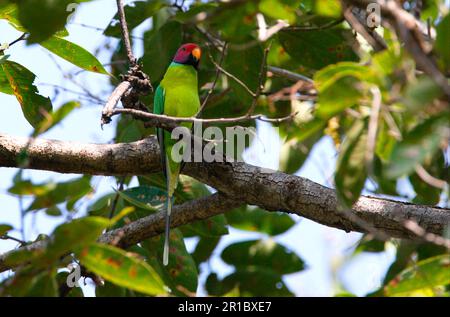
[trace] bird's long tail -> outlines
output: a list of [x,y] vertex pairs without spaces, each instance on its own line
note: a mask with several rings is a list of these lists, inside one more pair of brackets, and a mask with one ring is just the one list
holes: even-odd
[[170,230],[170,224],[172,207],[173,201],[171,196],[168,196],[167,199],[166,219],[165,228],[165,236],[163,254],[163,262],[164,266],[167,266],[169,262],[169,250]]

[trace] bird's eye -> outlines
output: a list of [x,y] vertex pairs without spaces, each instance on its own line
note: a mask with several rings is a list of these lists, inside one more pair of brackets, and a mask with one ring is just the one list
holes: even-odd
[[186,51],[186,48],[182,48],[183,51]]

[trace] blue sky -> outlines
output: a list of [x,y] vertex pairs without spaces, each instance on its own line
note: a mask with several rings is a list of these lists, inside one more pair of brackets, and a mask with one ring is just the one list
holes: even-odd
[[[297,225],[284,234],[273,238],[278,242],[289,247],[306,261],[308,268],[302,272],[288,275],[285,280],[290,289],[298,296],[332,296],[337,289],[337,285],[342,284],[350,291],[358,295],[362,295],[377,288],[389,264],[393,259],[395,252],[392,246],[386,252],[375,254],[361,254],[350,258],[353,248],[361,235],[357,233],[349,233],[320,225],[311,221],[294,217]],[[79,86],[62,76],[60,68],[67,71],[76,67],[55,56],[51,57],[47,51],[37,45],[27,46],[23,42],[15,45],[7,51],[11,59],[27,67],[37,75],[36,83],[42,95],[54,97],[53,85],[62,86],[70,90],[81,91]],[[42,136],[60,140],[84,142],[105,143],[112,141],[114,126],[105,126],[104,130],[100,129],[101,104],[90,104],[81,100],[82,107],[73,112],[64,122]],[[69,40],[94,53],[97,47],[106,40],[101,31],[80,24],[101,28],[105,28],[116,12],[115,1],[107,0],[100,0],[80,5],[68,29],[70,33]],[[333,174],[336,156],[334,146],[329,138],[324,138],[314,148],[308,160],[297,174],[324,185],[328,185]],[[269,124],[258,123],[258,137],[245,156],[248,163],[275,169],[278,169],[278,155],[281,143],[276,132]],[[31,127],[23,117],[19,104],[13,96],[0,94],[0,106],[2,110],[0,118],[0,132],[18,136],[29,136],[32,131]],[[0,223],[12,224],[16,229],[21,227],[18,200],[6,192],[11,185],[11,181],[17,170],[0,167]],[[209,265],[203,264],[200,280],[204,281],[211,267],[221,276],[228,274],[232,269],[220,260],[220,251],[229,244],[244,239],[269,238],[263,235],[231,229],[229,235],[224,237]],[[26,239],[34,239],[38,233],[51,233],[54,227],[64,221],[64,217],[49,217],[41,213],[28,214],[25,219]],[[106,100],[110,91],[107,76],[82,72],[73,79],[79,84],[89,89]],[[82,216],[84,208],[96,198],[110,191],[116,185],[112,177],[96,177],[93,182],[96,186],[95,194],[87,200],[81,202],[80,211],[76,216]],[[56,182],[73,178],[78,175],[63,175],[51,172],[25,171],[25,176],[31,177],[35,182],[52,180]],[[0,43],[10,42],[21,35],[4,21],[0,21]],[[61,90],[54,102],[55,108],[70,100],[76,100],[77,95]],[[16,247],[15,242],[0,240],[0,253]],[[139,36],[151,25],[149,20],[137,28],[133,35]],[[96,57],[105,64],[109,61],[109,52],[101,51]],[[142,54],[142,42],[136,41],[135,53],[138,57]],[[196,239],[188,239],[187,243],[188,249],[194,250]],[[84,287],[85,295],[93,296],[93,287]],[[24,199],[25,207],[29,203],[30,199]],[[20,238],[20,231],[12,233]],[[113,39],[108,39],[113,45],[117,42]],[[199,294],[204,294],[203,290],[199,288]]]

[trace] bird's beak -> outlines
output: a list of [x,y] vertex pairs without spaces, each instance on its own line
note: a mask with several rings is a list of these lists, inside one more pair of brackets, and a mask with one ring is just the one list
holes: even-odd
[[191,54],[192,54],[192,56],[197,60],[195,61],[199,61],[201,57],[201,49],[197,47],[197,48],[194,49]]

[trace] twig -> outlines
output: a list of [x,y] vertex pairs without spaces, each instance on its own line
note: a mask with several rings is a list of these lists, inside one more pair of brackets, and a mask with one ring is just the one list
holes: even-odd
[[256,94],[243,82],[235,76],[224,69],[216,62],[214,60],[210,53],[209,55],[211,61],[218,70],[223,73],[227,76],[235,81],[240,85],[253,97],[255,97]]
[[[207,95],[201,105],[196,117],[200,117],[210,97],[213,92],[216,85],[221,72],[222,71],[218,68],[217,67],[215,77],[212,85],[207,94]],[[227,43],[224,43],[222,50],[221,56],[219,62],[219,66],[221,66],[222,65],[226,50]]]
[[25,245],[26,243],[25,241],[14,237],[7,234],[3,234],[5,235],[0,236],[0,239],[5,240],[12,240],[21,244],[21,245]]
[[275,75],[277,76],[286,78],[292,81],[296,82],[300,80],[310,82],[308,83],[313,83],[312,79],[300,74],[274,66],[267,66],[267,70],[271,72]]
[[293,31],[313,31],[322,30],[334,27],[334,26],[338,25],[344,21],[344,19],[342,18],[337,20],[326,23],[322,25],[316,26],[290,26],[286,28],[286,30]]
[[363,11],[361,9],[350,6],[344,9],[344,16],[347,21],[354,30],[358,33],[371,45],[375,52],[381,51],[387,48],[387,46],[383,39],[375,32],[368,28],[363,21],[364,19],[360,15],[356,14],[351,10],[356,9]]
[[431,77],[447,96],[450,96],[450,86],[446,77],[442,74],[432,58],[429,57],[426,51],[426,46],[424,42],[424,37],[418,25],[418,22],[413,15],[402,9],[396,1],[376,0],[345,0],[345,2],[353,4],[358,7],[365,8],[371,3],[375,3],[379,5],[382,13],[392,26],[396,27],[396,32],[401,39],[405,44],[405,46],[414,59],[418,67]]
[[116,207],[120,196],[119,191],[120,193],[123,189],[124,188],[125,176],[122,176],[119,181],[119,185],[113,201],[111,207],[110,213],[109,215],[109,219],[112,219],[116,210]]
[[193,122],[205,124],[214,124],[235,123],[256,120],[265,122],[280,123],[294,118],[298,113],[293,113],[287,116],[279,118],[265,118],[263,114],[249,115],[245,115],[237,117],[227,118],[203,119],[195,117],[173,117],[164,115],[160,115],[134,109],[118,108],[119,109],[114,109],[111,116],[122,114],[129,114],[138,119],[144,120],[147,127],[160,127],[165,129],[172,130],[180,125],[180,123],[187,122]]
[[128,28],[125,15],[124,9],[123,0],[117,0],[117,5],[119,18],[121,27],[122,37],[127,54],[127,56],[131,66],[135,66],[136,64],[136,59],[133,54],[132,51],[131,45]]
[[13,45],[20,41],[25,40],[28,34],[28,33],[24,32],[26,33],[23,33],[20,37],[6,45],[6,47],[0,49],[0,53],[4,52],[7,49]]
[[432,243],[439,246],[442,246],[450,250],[450,240],[436,234],[427,232],[426,230],[419,225],[416,221],[411,220],[407,220],[405,221],[404,222],[404,227],[414,233],[414,234],[428,242]]
[[266,78],[267,72],[266,68],[267,66],[267,57],[270,50],[271,44],[271,42],[264,50],[263,56],[260,69],[259,76],[258,87],[257,87],[255,95],[253,96],[253,100],[251,105],[249,109],[248,108],[247,116],[251,116],[253,114],[257,104],[260,94],[261,96],[261,92],[264,88],[263,86]]
[[130,89],[131,89],[131,83],[128,81],[123,81],[115,88],[113,92],[108,99],[108,100],[102,111],[101,126],[110,122],[116,106],[119,101],[125,93],[126,92]]
[[28,34],[29,33],[24,32],[20,37],[10,43],[9,42],[9,46],[11,46],[20,41],[25,40]]
[[447,182],[443,180],[437,178],[429,174],[427,170],[421,165],[420,164],[416,166],[415,170],[418,176],[426,183],[434,187],[441,189],[445,189],[446,185],[447,187]]
[[117,0],[117,4],[122,36],[130,66],[130,68],[127,74],[122,76],[122,82],[114,90],[103,109],[101,120],[101,126],[110,122],[112,114],[119,100],[122,100],[124,107],[131,108],[137,107],[140,108],[141,104],[139,101],[139,96],[144,95],[153,90],[149,77],[141,71],[140,67],[137,63],[137,61],[132,52],[128,28],[125,16],[123,4],[123,0]]

